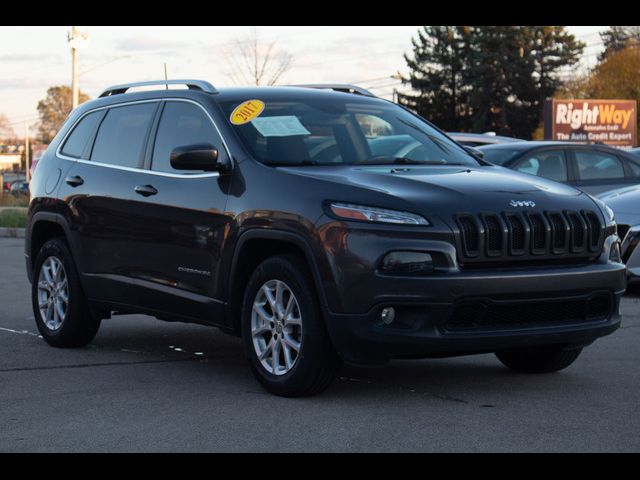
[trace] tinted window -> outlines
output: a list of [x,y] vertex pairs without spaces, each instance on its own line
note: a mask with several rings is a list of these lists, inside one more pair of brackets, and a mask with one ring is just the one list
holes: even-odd
[[640,176],[640,165],[637,163],[633,161],[628,161],[628,165],[631,169],[633,175],[636,176]]
[[71,133],[68,137],[61,151],[62,154],[76,158],[80,158],[85,148],[90,137],[94,131],[98,121],[102,114],[102,112],[94,112],[87,115],[76,125]]
[[[217,148],[221,159],[225,154],[221,139],[208,116],[200,107],[186,102],[167,102],[164,108],[156,137],[152,160],[152,170],[166,172],[177,172],[170,164],[170,154],[176,147],[204,143],[211,144]],[[190,171],[184,173],[197,173]]]
[[518,163],[515,169],[520,172],[526,173],[539,176],[561,182],[567,181],[567,175],[566,158],[564,152],[560,150],[549,151],[536,153],[527,157]]
[[[387,164],[406,161],[428,164],[448,164],[477,166],[478,162],[457,144],[417,117],[397,106],[386,102],[344,94],[316,94],[290,95],[275,94],[270,99],[266,94],[258,98],[266,105],[258,117],[244,124],[232,124],[245,146],[258,161],[273,165],[329,165],[352,164]],[[249,98],[239,100],[226,102],[222,105],[228,119],[236,108]]]
[[505,148],[501,148],[481,147],[480,149],[484,154],[484,160],[497,165],[503,165],[511,160],[521,153],[523,151],[518,149]]
[[575,150],[578,171],[578,175],[581,180],[594,180],[601,179],[624,178],[624,168],[619,158],[610,154],[594,151]]
[[154,102],[111,108],[102,122],[98,132],[91,156],[92,161],[121,166],[132,167],[137,167],[142,154],[144,141],[156,106]]

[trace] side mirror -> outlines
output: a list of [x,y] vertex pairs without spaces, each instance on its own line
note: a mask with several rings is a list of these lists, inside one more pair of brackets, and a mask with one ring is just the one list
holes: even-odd
[[470,146],[463,146],[464,149],[473,156],[483,159],[485,155],[484,156],[484,152],[474,147]]
[[177,147],[170,153],[170,163],[173,168],[179,170],[219,171],[224,170],[226,166],[218,162],[218,150],[214,145],[202,143],[204,144],[195,144]]

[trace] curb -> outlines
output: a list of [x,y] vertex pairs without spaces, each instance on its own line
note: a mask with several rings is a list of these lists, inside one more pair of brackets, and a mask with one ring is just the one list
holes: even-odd
[[14,228],[0,227],[0,238],[24,238],[25,236],[25,228]]

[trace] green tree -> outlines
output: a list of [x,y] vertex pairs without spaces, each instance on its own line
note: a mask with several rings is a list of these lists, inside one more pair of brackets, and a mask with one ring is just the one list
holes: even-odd
[[529,139],[542,118],[544,103],[561,84],[558,74],[561,69],[576,64],[585,46],[561,26],[534,27],[530,26],[458,26],[454,27],[423,27],[412,41],[413,57],[404,56],[411,73],[405,81],[418,93],[398,96],[402,103],[445,129],[464,131],[493,131],[502,134]]
[[468,50],[469,28],[461,26],[424,26],[418,33],[417,38],[412,39],[413,57],[405,55],[405,60],[411,71],[409,77],[403,79],[403,83],[408,84],[419,94],[399,95],[399,102],[415,111],[445,130],[467,130],[470,126],[470,113],[468,105],[469,86],[465,84],[463,76]]
[[536,88],[533,74],[535,65],[531,56],[525,56],[527,39],[526,33],[522,28],[513,26],[478,26],[473,28],[472,48],[465,76],[471,87],[470,103],[473,109],[472,127],[475,132],[494,131],[498,134],[529,138],[533,129],[531,125],[531,111],[535,98]]
[[600,34],[602,40],[605,48],[599,56],[599,61],[604,61],[608,55],[622,50],[631,45],[640,43],[640,27],[636,26],[610,26],[608,30]]
[[[49,143],[53,138],[62,125],[72,109],[72,91],[70,87],[66,86],[53,86],[48,89],[46,97],[42,100],[38,102],[37,108],[39,113],[40,121],[38,127],[38,139],[44,143]],[[85,93],[79,92],[79,104],[86,102],[89,98]]]

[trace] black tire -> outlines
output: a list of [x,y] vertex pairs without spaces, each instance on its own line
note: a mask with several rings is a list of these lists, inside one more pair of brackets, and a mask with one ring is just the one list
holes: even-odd
[[[280,255],[269,258],[261,263],[252,274],[247,284],[242,305],[241,320],[242,335],[245,352],[249,360],[252,371],[258,380],[267,391],[278,396],[293,397],[307,396],[319,393],[328,387],[334,378],[341,362],[328,336],[324,323],[313,281],[303,258],[297,255]],[[301,346],[295,362],[289,371],[281,375],[276,375],[268,371],[261,363],[254,347],[251,331],[251,320],[253,304],[259,289],[271,280],[278,280],[285,283],[296,297],[302,321]]]
[[[43,338],[49,345],[62,348],[73,348],[85,346],[93,340],[98,331],[101,321],[88,307],[84,293],[80,284],[79,277],[73,259],[65,241],[61,238],[54,238],[47,241],[38,252],[34,266],[32,288],[32,304],[37,327]],[[54,256],[60,260],[65,270],[68,287],[68,301],[66,315],[60,327],[54,330],[49,328],[42,317],[38,304],[38,281],[43,264],[47,258]]]
[[501,351],[495,352],[496,356],[504,365],[513,370],[524,373],[549,373],[558,371],[568,367],[577,359],[583,348],[573,348],[569,349],[561,346],[547,346],[545,347],[535,347]]

